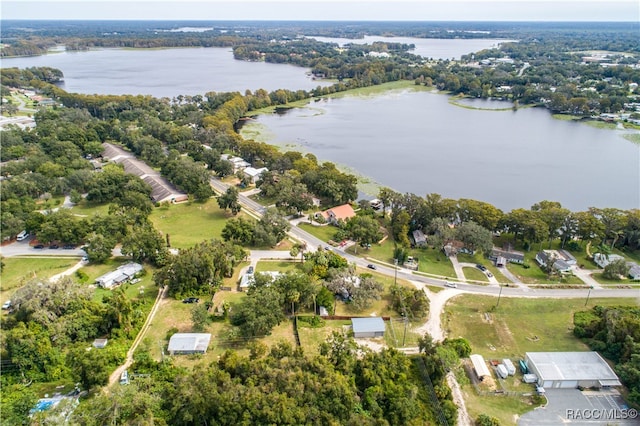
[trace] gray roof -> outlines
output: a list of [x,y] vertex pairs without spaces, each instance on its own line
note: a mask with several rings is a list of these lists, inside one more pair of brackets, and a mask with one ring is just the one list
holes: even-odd
[[551,380],[592,380],[607,381],[609,385],[616,381],[618,383],[614,385],[620,385],[619,379],[611,368],[597,352],[527,352],[526,356],[533,363],[540,379],[544,381]]
[[524,260],[524,253],[516,251],[511,251],[499,249],[497,248],[493,248],[492,251],[492,256],[495,257],[503,257],[507,259],[511,259]]
[[138,159],[131,153],[120,147],[108,143],[104,143],[103,157],[115,162],[123,165],[125,172],[133,174],[144,180],[152,189],[151,198],[154,202],[175,201],[183,201],[187,199],[187,194],[178,190],[165,178],[160,175],[160,173]]
[[382,317],[372,317],[370,318],[351,318],[352,326],[354,333],[371,332],[385,332],[385,325]]
[[426,242],[426,237],[422,231],[420,230],[414,230],[413,233],[413,237],[415,242],[418,243],[422,243]]
[[195,351],[206,352],[210,342],[211,337],[211,333],[177,333],[171,336],[168,348],[169,352],[190,352]]

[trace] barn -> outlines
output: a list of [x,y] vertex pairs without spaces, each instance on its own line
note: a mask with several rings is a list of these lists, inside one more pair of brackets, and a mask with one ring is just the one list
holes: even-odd
[[597,352],[527,352],[526,358],[529,371],[538,376],[538,385],[547,388],[575,388],[579,387],[590,388],[598,388],[622,385],[612,369]]
[[382,317],[372,317],[370,318],[352,318],[352,327],[355,339],[356,338],[384,337],[385,329],[385,325]]

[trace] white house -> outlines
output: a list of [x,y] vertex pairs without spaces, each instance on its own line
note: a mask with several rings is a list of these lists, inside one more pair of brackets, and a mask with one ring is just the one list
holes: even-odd
[[115,270],[96,278],[95,282],[99,286],[106,289],[110,289],[124,282],[126,282],[135,277],[135,275],[144,270],[141,264],[131,262],[120,266]]
[[171,336],[168,348],[169,355],[182,354],[206,353],[210,342],[211,337],[211,333],[176,333]]
[[255,184],[260,178],[264,172],[268,171],[269,170],[265,167],[264,167],[257,169],[253,167],[246,167],[243,171],[244,175],[250,179],[253,184]]
[[595,253],[593,257],[594,262],[601,268],[603,268],[609,264],[617,260],[621,260],[625,259],[621,256],[616,254],[609,254],[609,255],[602,253]]
[[543,267],[547,266],[550,261],[553,260],[552,268],[560,272],[566,273],[571,271],[571,265],[564,260],[555,250],[544,250],[537,253],[535,258],[538,264]]

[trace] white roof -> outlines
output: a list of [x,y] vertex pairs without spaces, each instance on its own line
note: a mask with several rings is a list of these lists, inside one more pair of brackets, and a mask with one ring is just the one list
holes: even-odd
[[266,167],[265,167],[258,169],[251,167],[246,167],[243,172],[251,177],[255,177],[259,175],[268,170]]
[[476,354],[471,354],[470,358],[475,370],[478,377],[489,376],[491,375],[488,368],[482,355]]
[[169,352],[178,351],[178,352],[197,351],[206,352],[210,342],[211,337],[211,333],[177,333],[171,336],[168,348]]
[[539,377],[542,381],[553,380],[592,380],[607,381],[609,385],[614,382],[618,385],[620,385],[619,379],[611,368],[597,352],[527,352],[526,356],[534,366],[537,372]]

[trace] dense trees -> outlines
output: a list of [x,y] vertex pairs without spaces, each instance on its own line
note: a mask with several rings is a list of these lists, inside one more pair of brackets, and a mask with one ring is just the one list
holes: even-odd
[[200,243],[190,248],[181,250],[177,255],[170,257],[167,265],[154,274],[154,281],[160,286],[169,286],[169,294],[178,298],[182,296],[214,293],[224,277],[231,277],[235,265],[246,257],[246,252],[240,247],[230,243],[212,240]]
[[589,311],[575,312],[574,317],[574,334],[578,337],[584,339],[591,349],[598,351],[613,362],[615,370],[622,382],[629,390],[629,401],[636,406],[640,405],[640,309],[636,307],[608,307],[596,306]]

